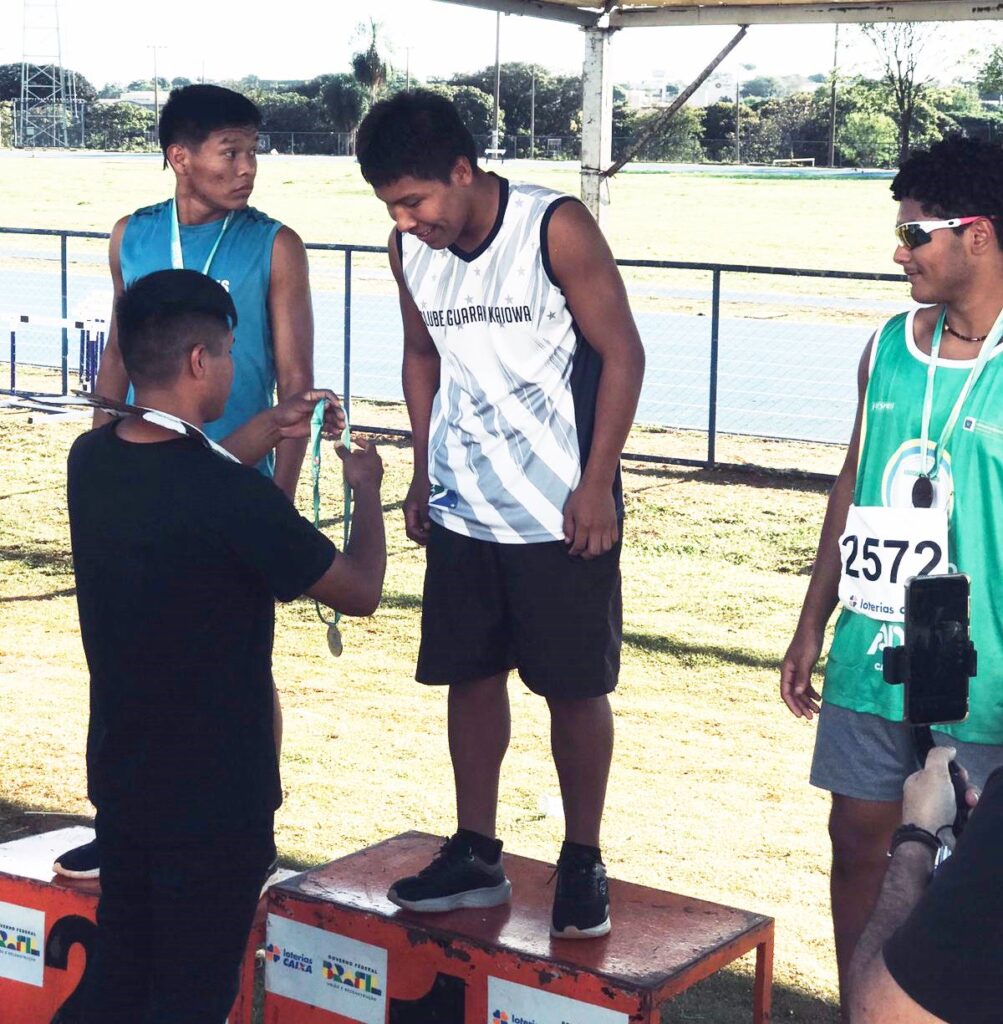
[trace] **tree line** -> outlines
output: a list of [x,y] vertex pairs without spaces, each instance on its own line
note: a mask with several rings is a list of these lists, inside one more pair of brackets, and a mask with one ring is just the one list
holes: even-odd
[[[740,160],[755,163],[810,157],[818,164],[828,163],[830,144],[834,143],[835,163],[845,166],[892,166],[911,150],[955,131],[990,139],[1003,135],[1003,47],[994,47],[977,67],[971,82],[944,87],[919,78],[917,67],[928,30],[919,25],[863,26],[882,59],[885,71],[879,78],[816,76],[809,80],[756,77],[742,85],[738,103],[734,98],[703,106],[684,105],[645,145],[638,158],[656,161],[695,162]],[[306,153],[345,152],[343,137],[351,137],[370,105],[381,96],[419,84],[452,98],[473,135],[486,148],[494,130],[494,67],[418,83],[385,58],[379,24],[371,21],[348,70],[301,81],[273,82],[253,76],[224,83],[248,95],[262,110],[262,131],[276,149]],[[582,77],[556,74],[539,65],[511,61],[502,65],[497,129],[507,155],[578,157],[580,143]],[[84,145],[88,148],[118,150],[150,148],[155,126],[154,112],[127,102],[99,103],[127,92],[154,88],[151,80],[106,85],[99,91],[81,75],[71,71],[84,122]],[[659,109],[639,110],[628,105],[625,90],[615,86],[613,114],[614,157],[651,125]],[[9,144],[12,120],[9,101],[20,96],[21,64],[0,65],[0,144]],[[191,84],[188,79],[159,80],[163,102],[170,88]],[[667,97],[684,86],[680,83],[662,90]]]

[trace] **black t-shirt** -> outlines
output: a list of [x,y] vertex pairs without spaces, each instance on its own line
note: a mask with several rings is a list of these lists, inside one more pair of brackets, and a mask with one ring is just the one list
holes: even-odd
[[334,545],[295,511],[281,491],[255,470],[226,460],[190,437],[143,445],[118,439],[114,423],[78,437],[68,458],[68,501],[81,633],[90,674],[90,722],[87,745],[88,795],[101,814],[121,825],[143,829],[150,836],[202,836],[257,828],[268,821],[282,799],[274,744],[271,662],[275,598],[288,602],[321,578],[337,553]]
[[939,870],[909,917],[884,945],[884,956],[889,972],[901,988],[924,1009],[952,1024],[999,1024],[1003,1019],[1003,769],[998,769],[988,778],[981,798],[952,856]]

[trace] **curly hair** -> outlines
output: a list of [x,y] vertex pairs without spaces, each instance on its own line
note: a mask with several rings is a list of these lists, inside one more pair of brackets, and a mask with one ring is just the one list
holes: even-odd
[[924,210],[934,217],[947,218],[980,215],[997,220],[997,241],[1003,249],[1003,146],[952,134],[926,150],[916,151],[905,160],[891,184],[892,197],[897,201],[911,199],[919,203]]

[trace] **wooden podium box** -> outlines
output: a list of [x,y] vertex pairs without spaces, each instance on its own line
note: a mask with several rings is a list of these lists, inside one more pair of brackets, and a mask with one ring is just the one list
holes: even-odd
[[[100,888],[98,880],[75,880],[53,875],[51,865],[58,855],[95,837],[92,828],[72,827],[31,836],[0,845],[0,1024],[47,1024],[79,985],[96,930],[95,917]],[[239,993],[228,1019],[230,1024],[252,1024],[255,953],[264,941],[264,901],[263,897],[244,961]]]
[[773,939],[773,918],[620,881],[610,881],[613,932],[597,940],[553,940],[549,934],[553,866],[525,858],[506,855],[506,871],[513,885],[513,902],[509,906],[421,915],[399,910],[386,899],[387,887],[396,879],[416,872],[430,861],[442,840],[412,831],[286,880],[268,891],[266,928],[264,1024],[658,1024],[663,1003],[752,949],[756,950],[756,974],[752,999],[754,1024],[767,1024],[770,1010]]
[[47,1024],[79,984],[96,927],[94,923],[99,887],[96,881],[57,879],[50,868],[57,855],[93,839],[93,829],[72,826],[0,845],[0,1023],[8,1024]]

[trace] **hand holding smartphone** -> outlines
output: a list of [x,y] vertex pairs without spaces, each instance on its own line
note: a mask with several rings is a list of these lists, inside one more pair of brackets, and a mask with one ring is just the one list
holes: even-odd
[[968,715],[969,678],[977,673],[976,653],[969,636],[969,578],[962,572],[938,575],[913,577],[905,583],[905,644],[899,648],[884,648],[884,675],[887,682],[904,684],[905,720],[914,725],[927,725],[963,721]]

